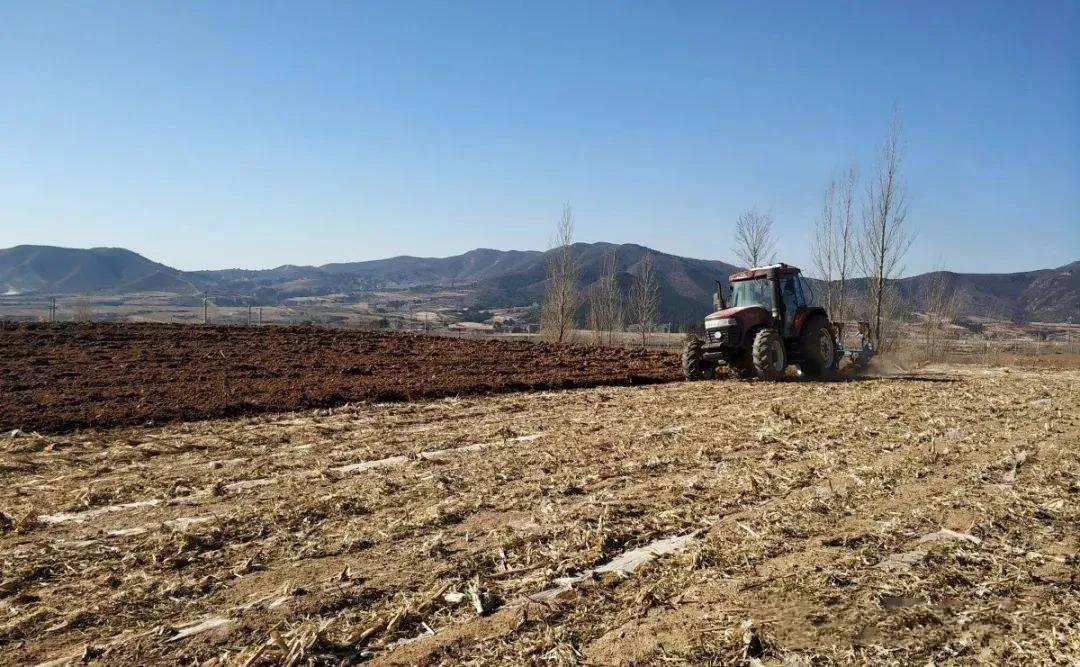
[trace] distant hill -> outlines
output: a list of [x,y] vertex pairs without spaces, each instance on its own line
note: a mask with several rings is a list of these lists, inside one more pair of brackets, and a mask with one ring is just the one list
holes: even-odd
[[[254,296],[257,301],[268,304],[290,297],[355,292],[380,288],[431,285],[461,287],[467,294],[462,304],[481,308],[530,304],[540,300],[545,289],[547,253],[538,251],[505,251],[482,248],[446,258],[396,257],[370,261],[329,264],[317,267],[288,265],[266,270],[179,271],[121,248],[70,249],[45,246],[20,246],[0,251],[0,293],[69,293],[102,292],[117,294],[151,291],[190,294],[209,289],[219,296]],[[620,285],[627,290],[647,253],[652,253],[661,294],[660,320],[677,323],[698,320],[711,309],[714,284],[737,268],[722,261],[689,258],[653,251],[636,244],[580,243],[573,248],[586,287],[597,279],[604,254],[614,249]],[[968,274],[944,272],[947,281],[965,293],[964,314],[1051,321],[1080,318],[1080,261],[1059,268],[1007,274]],[[897,282],[908,303],[918,309],[920,298],[933,274],[921,274]]]
[[946,284],[963,291],[962,309],[964,314],[1006,319],[1063,322],[1071,318],[1080,322],[1080,260],[1055,269],[1003,274],[980,274],[945,272],[934,272],[898,280],[901,291],[907,302],[918,308],[922,307],[921,299],[934,275],[941,275]]
[[500,277],[529,270],[544,259],[544,253],[537,251],[504,251],[489,249],[476,249],[457,256],[442,258],[424,258],[401,256],[385,259],[361,262],[328,264],[320,267],[324,271],[338,275],[342,274],[400,283],[430,282],[472,282]]
[[[699,319],[710,309],[716,279],[724,279],[738,267],[719,261],[687,258],[651,250],[635,244],[581,243],[573,245],[573,252],[581,268],[581,282],[585,287],[598,280],[604,255],[614,249],[616,256],[617,279],[624,292],[628,291],[634,277],[640,272],[642,260],[648,252],[652,254],[660,293],[660,321],[679,323]],[[478,281],[477,299],[492,305],[513,305],[533,302],[541,299],[546,286],[546,253],[536,253],[526,261],[522,258],[511,271],[501,275],[495,275]]]
[[48,246],[22,245],[0,250],[0,294],[34,292],[57,293],[76,293],[100,291],[129,292],[155,290],[182,291],[196,289],[184,277],[183,272],[152,261],[134,252],[121,248],[72,249]]

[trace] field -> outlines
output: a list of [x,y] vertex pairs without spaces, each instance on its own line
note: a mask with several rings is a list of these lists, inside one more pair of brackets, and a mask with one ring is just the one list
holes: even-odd
[[[498,392],[346,406],[60,434],[13,433],[0,440],[0,664],[95,662],[112,665],[443,664],[907,664],[911,663],[1074,664],[1080,659],[1080,456],[1080,371],[939,366],[908,374],[824,383],[717,381],[626,386],[626,373],[660,373],[658,356],[629,357],[606,376],[624,384],[557,391]],[[576,357],[549,368],[538,350],[530,362],[543,381],[499,384],[504,389],[552,385],[592,357]],[[73,357],[59,338],[34,347],[34,358]],[[208,357],[256,354],[204,340]],[[79,423],[57,399],[51,405],[57,427]],[[429,360],[467,341],[430,339]],[[79,342],[88,359],[100,359],[103,338]],[[574,375],[567,384],[600,384],[597,376]]]
[[494,340],[440,339],[418,335],[304,327],[213,327],[182,325],[78,324],[0,324],[0,428],[55,432],[90,426],[134,425],[338,405],[358,401],[392,401],[517,390],[579,387],[674,380],[680,375],[674,354],[626,349],[597,350],[585,347],[560,347]]

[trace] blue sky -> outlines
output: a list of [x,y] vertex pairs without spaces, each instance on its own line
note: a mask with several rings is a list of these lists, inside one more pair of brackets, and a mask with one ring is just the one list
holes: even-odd
[[545,248],[564,201],[574,204],[580,240],[641,243],[671,253],[730,260],[730,231],[739,212],[753,206],[774,214],[784,259],[807,264],[810,231],[830,175],[855,162],[867,175],[895,103],[904,122],[911,225],[919,235],[906,263],[909,274],[941,265],[960,271],[1010,271],[1061,265],[1080,256],[1080,2],[821,3],[525,2],[0,2],[0,248],[22,243],[127,247],[178,268],[264,267],[365,259],[401,254],[444,256],[477,247]]

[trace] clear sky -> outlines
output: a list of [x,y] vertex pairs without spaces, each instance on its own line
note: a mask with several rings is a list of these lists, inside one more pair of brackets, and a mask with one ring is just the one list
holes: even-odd
[[0,248],[22,243],[126,247],[179,268],[265,267],[377,258],[398,254],[445,256],[477,247],[543,249],[566,200],[575,207],[579,240],[639,243],[676,254],[730,260],[730,233],[737,214],[752,206],[775,215],[783,258],[806,264],[810,232],[829,176],[855,161],[867,174],[895,103],[905,126],[911,226],[919,233],[907,264],[909,274],[942,265],[960,271],[1012,271],[1061,265],[1080,257],[1080,1],[829,3],[525,2],[69,2],[0,0]]

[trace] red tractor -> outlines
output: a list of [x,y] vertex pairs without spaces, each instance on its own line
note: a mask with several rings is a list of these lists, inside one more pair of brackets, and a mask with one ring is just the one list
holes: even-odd
[[710,379],[720,365],[729,367],[740,377],[756,376],[770,380],[780,380],[789,364],[796,364],[805,376],[826,377],[835,371],[840,354],[827,313],[823,308],[809,305],[807,285],[798,268],[782,263],[770,266],[749,269],[730,275],[731,304],[726,303],[719,280],[714,301],[718,310],[705,318],[705,339],[691,338],[686,342],[682,360],[685,377],[689,380]]

